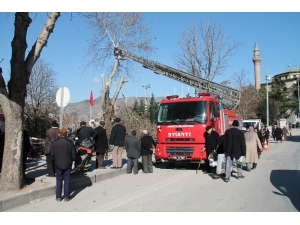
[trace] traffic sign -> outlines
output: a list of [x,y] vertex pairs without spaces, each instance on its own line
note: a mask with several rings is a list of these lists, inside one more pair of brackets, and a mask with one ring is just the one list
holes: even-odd
[[69,103],[70,97],[70,93],[67,87],[62,87],[57,91],[56,96],[56,102],[59,107],[64,107]]

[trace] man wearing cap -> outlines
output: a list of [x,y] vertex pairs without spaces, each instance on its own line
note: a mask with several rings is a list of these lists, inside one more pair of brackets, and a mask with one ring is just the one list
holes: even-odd
[[62,184],[64,181],[64,201],[68,201],[71,200],[70,195],[70,177],[73,160],[74,162],[77,157],[77,154],[73,142],[69,139],[67,137],[67,131],[65,128],[61,128],[63,129],[60,129],[58,134],[59,138],[54,142],[52,143],[50,152],[51,156],[51,160],[54,164],[56,169],[56,201],[61,201],[62,189]]
[[211,173],[211,168],[209,165],[208,155],[212,154],[214,158],[214,161],[217,161],[217,149],[220,142],[220,138],[219,133],[213,130],[212,126],[208,126],[206,127],[205,140],[205,146],[202,151],[202,152],[206,150],[207,158],[205,162],[206,166],[206,169],[207,173]]
[[127,136],[125,142],[125,147],[127,154],[127,174],[131,173],[132,171],[132,166],[134,169],[133,171],[135,175],[138,174],[138,160],[140,156],[140,142],[138,138],[136,138],[136,131],[134,130],[131,132],[132,136]]
[[46,157],[47,170],[48,174],[49,175],[45,175],[49,177],[54,177],[55,175],[55,168],[53,164],[50,160],[50,150],[52,143],[58,139],[59,127],[58,123],[55,120],[51,122],[51,127],[50,129],[46,131],[46,137],[45,144],[44,153]]
[[104,155],[108,150],[108,140],[106,132],[106,129],[104,129],[105,122],[104,121],[100,121],[99,126],[95,128],[95,130],[97,133],[95,140],[96,161],[96,168],[101,169],[106,169],[106,167],[103,167]]
[[155,146],[156,148],[156,144],[152,137],[152,136],[149,135],[147,130],[143,130],[142,133],[143,137],[141,139],[141,152],[143,168],[143,173],[147,174],[149,173],[153,173],[153,167],[152,158],[153,150],[155,150],[156,149],[151,146]]
[[86,123],[87,122],[83,121],[81,122],[80,123],[80,127],[77,131],[76,137],[78,137],[79,144],[80,143],[85,139],[87,139],[94,140],[97,134],[97,133],[92,127],[88,127],[87,128]]
[[122,166],[122,156],[123,146],[125,145],[126,129],[121,123],[120,125],[121,119],[119,118],[115,118],[114,121],[116,123],[113,127],[111,131],[109,142],[110,146],[114,145],[112,156],[113,156],[113,164],[112,168],[115,169],[120,169]]
[[[231,128],[226,130],[225,134],[224,143],[224,153],[226,157],[226,161],[225,182],[229,182],[231,174],[231,169],[233,162],[233,160],[237,160],[242,156],[246,156],[246,146],[244,134],[238,127],[239,127],[239,122],[236,120],[234,120]],[[242,174],[242,170],[241,165],[237,164],[238,175],[237,179],[241,179],[245,177]]]

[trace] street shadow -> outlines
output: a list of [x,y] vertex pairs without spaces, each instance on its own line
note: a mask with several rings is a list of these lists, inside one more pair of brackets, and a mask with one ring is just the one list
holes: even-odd
[[299,193],[300,183],[300,178],[299,171],[297,170],[273,170],[270,175],[270,180],[272,184],[278,191],[273,191],[274,194],[288,197],[293,205],[297,210],[299,213],[300,209]]
[[[75,198],[77,194],[78,194],[85,189],[87,188],[85,187],[80,187],[82,188],[78,188],[74,190],[72,189],[70,196],[72,199]],[[64,196],[63,197],[64,199]]]
[[[106,159],[108,160],[104,160],[102,164],[104,168],[105,167],[111,167],[113,164],[113,160],[111,159]],[[95,170],[96,168],[96,161],[93,161],[91,165],[92,170]],[[122,164],[121,168],[123,168],[124,164],[128,163],[127,162],[127,159],[122,158]]]
[[[71,192],[70,197],[73,198],[79,193],[88,187],[91,187],[93,184],[91,179],[86,173],[80,172],[71,172],[71,176],[70,183]],[[61,197],[64,198],[64,197],[65,196]]]
[[39,166],[33,169],[28,171],[27,169],[26,172],[26,176],[31,178],[35,178],[48,174],[46,169],[35,169],[42,166]]

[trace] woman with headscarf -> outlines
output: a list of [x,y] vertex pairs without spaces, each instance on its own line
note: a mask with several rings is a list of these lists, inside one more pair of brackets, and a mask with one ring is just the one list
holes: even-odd
[[252,170],[253,169],[255,169],[257,165],[258,160],[257,145],[261,152],[262,148],[261,142],[259,139],[257,134],[252,126],[250,126],[248,132],[245,133],[246,151],[246,157],[247,167],[247,171],[251,172],[251,164],[253,164]]

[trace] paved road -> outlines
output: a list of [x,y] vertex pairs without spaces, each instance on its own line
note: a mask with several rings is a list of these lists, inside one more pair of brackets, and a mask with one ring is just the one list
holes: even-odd
[[245,179],[241,180],[232,177],[229,183],[225,183],[222,176],[214,174],[206,174],[201,171],[195,172],[196,164],[176,164],[176,169],[167,169],[162,165],[158,165],[153,174],[142,174],[141,171],[138,175],[126,174],[97,183],[92,186],[76,190],[72,194],[74,198],[69,202],[56,202],[54,197],[45,198],[40,201],[25,205],[9,210],[15,212],[22,212],[26,211],[31,212],[58,212],[62,211],[67,212],[85,211],[102,212],[158,212],[162,211],[167,212],[298,212],[300,209],[300,175],[299,171],[300,165],[300,131],[294,131],[293,139],[282,143],[269,143],[269,151],[263,153],[256,169],[250,172],[244,171]]

